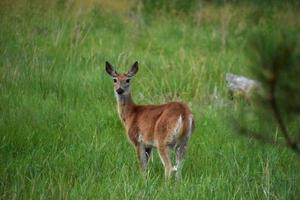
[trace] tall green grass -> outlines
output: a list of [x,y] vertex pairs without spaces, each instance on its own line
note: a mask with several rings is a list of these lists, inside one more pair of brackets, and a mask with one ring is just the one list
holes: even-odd
[[[21,1],[12,2],[4,0],[0,5],[0,176],[0,199],[185,199],[296,199],[299,195],[299,159],[287,149],[264,145],[253,140],[240,137],[233,131],[229,117],[235,114],[235,103],[228,100],[223,76],[227,72],[241,73],[250,76],[249,69],[251,62],[246,53],[248,37],[255,31],[270,33],[284,31],[299,33],[299,15],[296,8],[288,5],[282,7],[274,6],[268,8],[245,4],[220,6],[209,3],[188,13],[150,13],[136,5],[132,10],[104,1],[46,1],[42,3],[34,1]],[[117,114],[111,79],[104,72],[104,63],[107,59],[121,71],[125,71],[137,59],[140,64],[140,70],[133,82],[133,95],[136,103],[161,103],[173,100],[186,101],[191,107],[196,119],[196,129],[190,142],[181,181],[164,181],[163,168],[155,151],[149,166],[149,174],[145,179],[139,171],[134,151],[127,139]],[[254,120],[254,126],[260,123]],[[119,1],[125,5],[127,1]]]

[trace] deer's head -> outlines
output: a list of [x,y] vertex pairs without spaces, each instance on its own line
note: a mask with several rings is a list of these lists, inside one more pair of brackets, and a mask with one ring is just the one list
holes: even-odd
[[138,62],[135,62],[127,73],[119,74],[109,62],[106,62],[106,72],[112,77],[114,84],[114,90],[116,94],[117,95],[121,96],[124,95],[128,95],[130,92],[130,82],[132,78],[138,71]]

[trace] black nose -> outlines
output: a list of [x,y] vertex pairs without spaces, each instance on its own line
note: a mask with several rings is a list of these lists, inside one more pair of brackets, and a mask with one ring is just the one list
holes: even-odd
[[116,91],[119,95],[123,94],[124,90],[122,88],[118,88]]

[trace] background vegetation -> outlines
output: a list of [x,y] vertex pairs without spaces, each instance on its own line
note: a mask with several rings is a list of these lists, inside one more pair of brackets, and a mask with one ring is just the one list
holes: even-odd
[[[266,36],[287,33],[289,37],[299,38],[299,3],[292,1],[237,2],[233,1],[183,1],[85,0],[87,1],[71,0],[42,1],[34,0],[0,0],[0,199],[172,199],[296,199],[300,196],[299,157],[287,149],[264,145],[252,139],[241,137],[232,130],[230,119],[237,114],[237,101],[228,100],[224,79],[225,73],[232,72],[252,77],[250,69],[253,63],[247,52],[249,45],[248,39],[258,31]],[[172,100],[186,101],[191,107],[196,119],[196,128],[190,143],[181,181],[164,181],[163,168],[155,151],[149,166],[149,175],[146,179],[140,174],[133,149],[127,140],[117,114],[111,79],[104,72],[104,63],[107,59],[121,71],[127,70],[135,60],[140,62],[140,70],[133,82],[133,95],[136,103],[161,103]],[[247,116],[247,121],[253,129],[260,127],[266,120]],[[292,125],[299,128],[299,120]],[[277,132],[277,127],[269,127],[273,131]],[[299,48],[299,41],[295,47]]]

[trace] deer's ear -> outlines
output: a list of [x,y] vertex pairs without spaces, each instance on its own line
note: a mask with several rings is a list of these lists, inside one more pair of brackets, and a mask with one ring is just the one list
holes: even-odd
[[113,77],[117,77],[118,75],[118,74],[111,64],[108,62],[106,62],[106,68],[105,68],[107,73],[111,76]]
[[130,77],[134,76],[138,71],[138,62],[136,61],[132,66],[130,70],[128,71],[127,76]]

